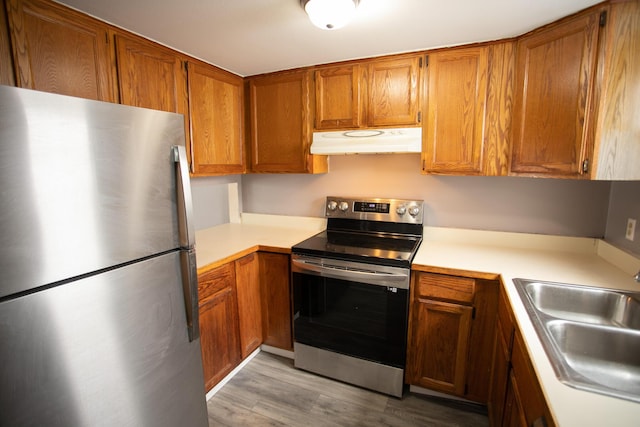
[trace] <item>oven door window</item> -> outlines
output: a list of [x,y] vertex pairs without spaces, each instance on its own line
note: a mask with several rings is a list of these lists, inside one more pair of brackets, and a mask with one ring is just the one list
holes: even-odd
[[401,368],[405,367],[408,300],[408,290],[297,273],[293,273],[294,299],[294,336],[296,341],[311,346]]

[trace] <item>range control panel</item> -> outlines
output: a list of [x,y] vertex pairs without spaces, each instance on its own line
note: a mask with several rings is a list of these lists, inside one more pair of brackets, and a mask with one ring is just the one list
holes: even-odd
[[325,216],[329,218],[342,218],[392,222],[400,223],[423,224],[423,200],[388,199],[374,198],[361,199],[342,197],[329,196],[326,200],[325,211]]

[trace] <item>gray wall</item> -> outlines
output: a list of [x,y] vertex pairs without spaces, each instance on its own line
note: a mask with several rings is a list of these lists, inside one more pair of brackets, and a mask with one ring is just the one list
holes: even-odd
[[228,183],[240,183],[241,179],[239,175],[230,175],[232,176],[191,178],[191,186],[193,202],[194,216],[194,226],[196,230],[200,230],[229,222],[228,187]]
[[325,197],[329,195],[341,196],[369,196],[425,199],[426,225],[435,226],[593,237],[604,237],[606,227],[610,182],[605,182],[505,177],[458,177],[420,175],[420,154],[388,154],[382,155],[330,156],[330,173],[322,175],[256,174],[242,176],[242,199],[244,212],[322,217]]
[[[636,255],[640,256],[640,182],[612,182],[611,189],[608,219],[606,228],[605,239],[617,247],[622,248]],[[636,219],[636,228],[634,241],[625,240],[626,223],[628,218],[632,218]]]

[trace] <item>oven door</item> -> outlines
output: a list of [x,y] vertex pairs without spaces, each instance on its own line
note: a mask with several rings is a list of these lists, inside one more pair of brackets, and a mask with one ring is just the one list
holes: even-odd
[[294,303],[294,341],[310,346],[400,368],[405,367],[410,269],[382,266],[292,254],[292,268]]

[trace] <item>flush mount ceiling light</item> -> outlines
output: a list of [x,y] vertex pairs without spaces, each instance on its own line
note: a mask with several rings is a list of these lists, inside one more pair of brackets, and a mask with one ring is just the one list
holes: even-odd
[[359,0],[300,0],[301,5],[303,6],[312,23],[319,28],[326,30],[334,30],[345,26],[352,18]]

